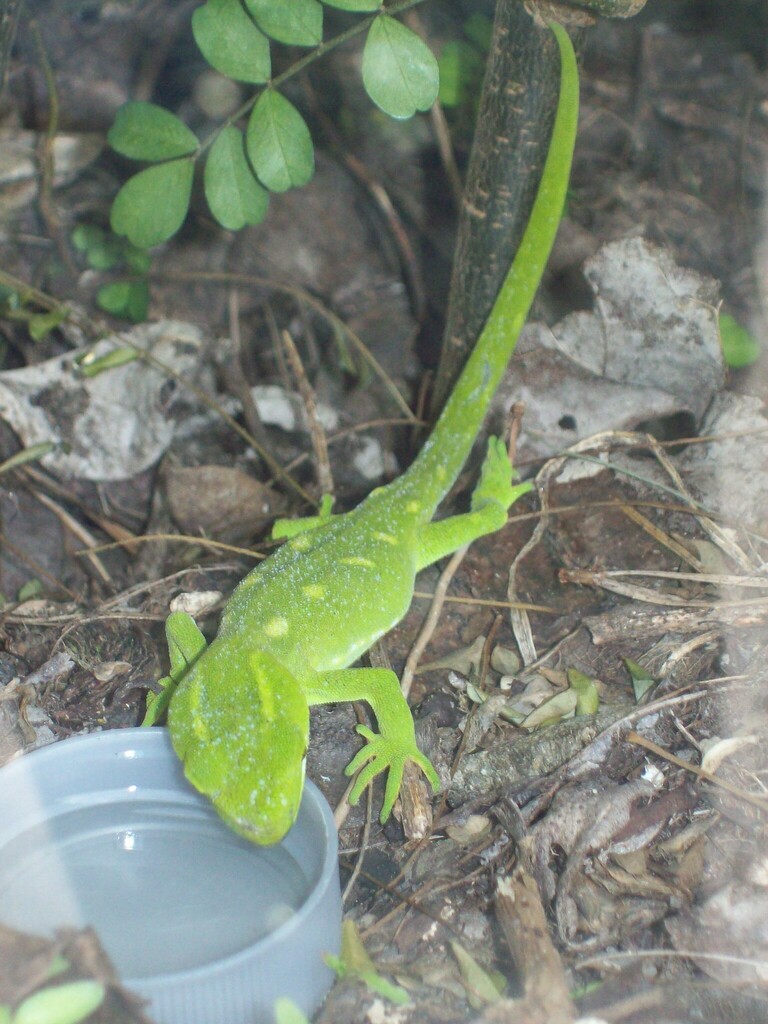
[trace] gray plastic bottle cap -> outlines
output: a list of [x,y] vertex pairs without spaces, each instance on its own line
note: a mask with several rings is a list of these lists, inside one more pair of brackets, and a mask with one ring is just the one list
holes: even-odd
[[258,848],[223,825],[209,802],[188,785],[165,730],[136,728],[107,731],[62,741],[19,758],[0,769],[0,922],[22,931],[50,935],[55,927],[94,927],[127,987],[150,1001],[149,1015],[160,1024],[272,1024],[276,998],[289,996],[308,1016],[319,1006],[334,979],[322,956],[340,950],[341,906],[337,861],[337,837],[330,809],[317,788],[307,781],[297,821],[281,844]]

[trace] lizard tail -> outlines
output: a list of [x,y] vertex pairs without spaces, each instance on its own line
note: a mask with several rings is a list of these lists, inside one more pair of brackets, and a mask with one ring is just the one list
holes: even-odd
[[455,481],[480,430],[489,405],[512,354],[539,285],[555,239],[565,202],[576,135],[579,100],[578,68],[572,44],[566,30],[558,24],[550,23],[559,47],[561,64],[559,98],[550,145],[530,217],[518,250],[481,334],[428,440],[399,483],[406,492],[411,485],[421,501],[434,510]]

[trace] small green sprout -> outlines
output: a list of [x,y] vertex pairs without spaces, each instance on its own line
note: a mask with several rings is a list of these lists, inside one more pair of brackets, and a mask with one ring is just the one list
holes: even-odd
[[13,1012],[8,1006],[0,1006],[0,1024],[79,1024],[87,1019],[103,1002],[105,995],[105,988],[103,984],[92,980],[82,980],[46,987],[28,997]]

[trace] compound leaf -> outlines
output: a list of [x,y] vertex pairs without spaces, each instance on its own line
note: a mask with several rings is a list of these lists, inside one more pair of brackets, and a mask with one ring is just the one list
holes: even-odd
[[184,221],[189,205],[193,176],[194,165],[191,159],[180,159],[152,166],[131,177],[121,188],[112,205],[110,221],[113,232],[127,236],[132,244],[140,248],[149,248],[166,240],[176,232]]
[[190,129],[178,118],[167,110],[155,104],[142,101],[131,101],[118,108],[114,123],[108,133],[108,140],[113,149],[125,156],[135,160],[158,161],[173,159],[193,153],[198,148],[198,139]]
[[264,218],[268,204],[268,193],[257,181],[246,157],[242,133],[231,125],[223,129],[213,146],[207,160],[204,175],[204,188],[207,201],[213,215],[224,228],[238,230],[247,224],[257,224]]
[[314,0],[245,0],[246,7],[262,31],[276,41],[292,45],[307,46],[316,46],[322,41],[323,8],[321,4]]
[[410,117],[418,110],[427,110],[437,97],[439,85],[439,73],[436,59],[427,45],[409,28],[388,15],[380,15],[373,22],[367,36],[363,54],[362,72],[365,89],[375,104],[392,117],[402,119]]
[[314,174],[314,148],[309,130],[299,111],[284,97],[273,89],[267,89],[262,94],[253,109],[246,132],[246,143],[248,155],[259,179],[268,189],[278,192],[306,184]]
[[194,11],[192,18],[192,29],[195,40],[204,57],[213,68],[236,80],[251,83],[265,83],[271,76],[271,62],[269,41],[244,10],[239,0],[210,0]]

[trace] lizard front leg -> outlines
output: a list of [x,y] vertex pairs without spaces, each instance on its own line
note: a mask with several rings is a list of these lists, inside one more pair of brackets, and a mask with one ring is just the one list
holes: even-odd
[[359,725],[356,731],[368,741],[345,769],[348,776],[360,770],[349,798],[352,804],[356,803],[365,788],[376,775],[388,770],[380,821],[384,823],[389,816],[400,791],[405,764],[411,760],[421,768],[436,793],[440,788],[440,781],[432,764],[419,750],[416,744],[413,719],[407,703],[401,692],[397,676],[391,670],[375,668],[352,668],[322,674],[319,684],[305,691],[309,705],[364,700],[370,705],[376,717],[379,728],[378,734],[365,726]]
[[173,612],[167,618],[165,628],[169,652],[170,674],[159,681],[161,689],[158,693],[148,693],[145,716],[141,726],[152,726],[166,714],[171,699],[180,681],[208,646],[205,638],[189,614],[182,612]]
[[320,507],[317,515],[290,519],[276,519],[271,533],[272,539],[289,539],[298,535],[318,528],[329,523],[334,517],[331,511],[334,499],[332,495],[326,494],[321,497]]

